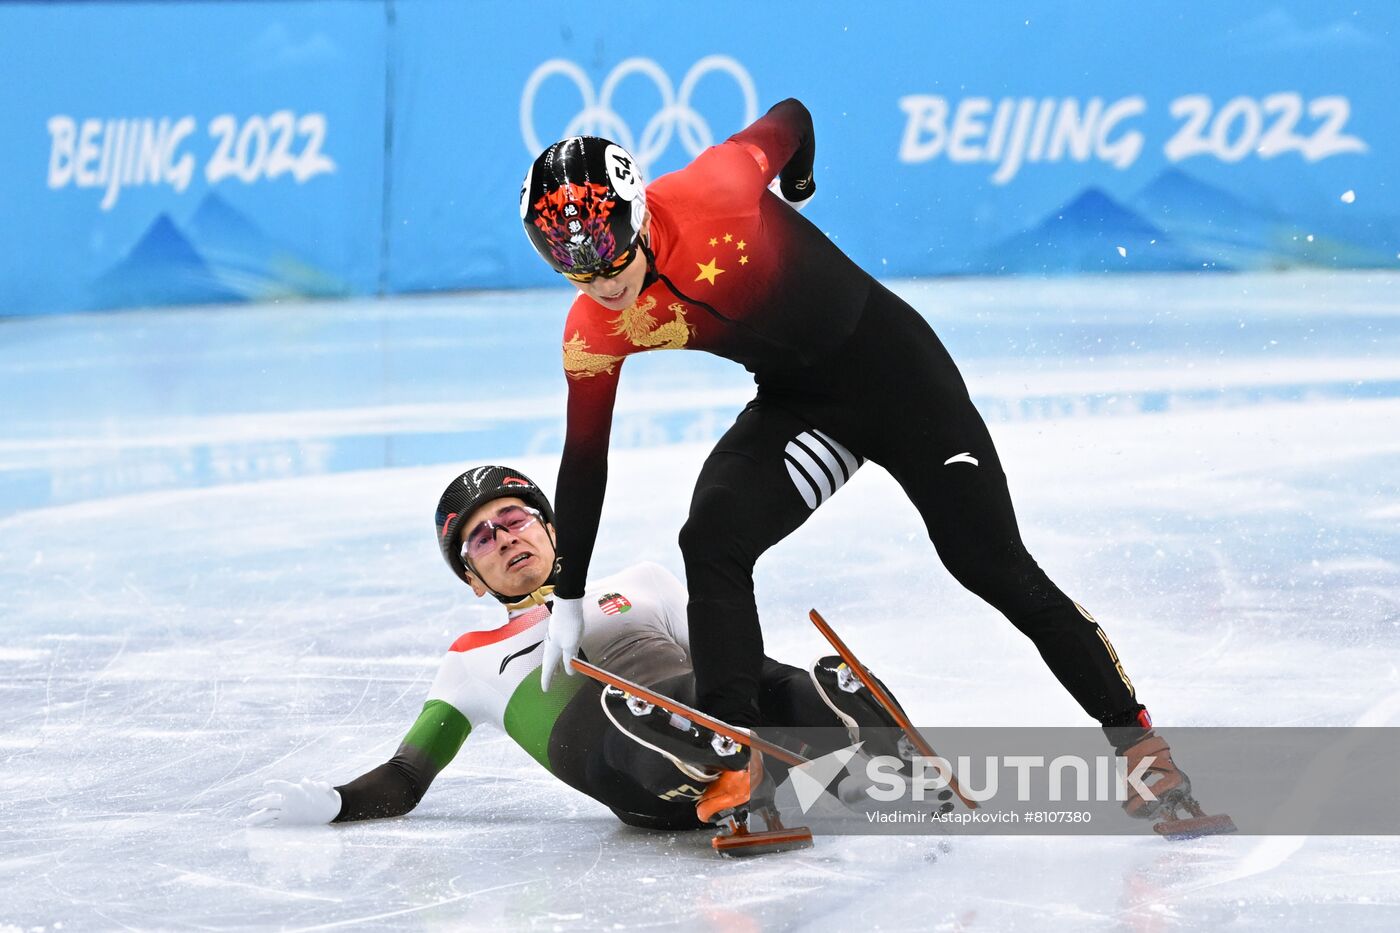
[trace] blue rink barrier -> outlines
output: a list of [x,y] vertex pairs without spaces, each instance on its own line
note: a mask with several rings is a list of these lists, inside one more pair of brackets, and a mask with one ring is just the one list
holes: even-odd
[[0,312],[21,313],[130,306],[273,299],[285,295],[360,295],[378,290],[385,176],[386,28],[382,3],[329,0],[322,2],[0,4],[0,205]]
[[640,2],[604,16],[447,0],[272,0],[217,3],[2,3],[0,16],[0,313],[551,284],[520,233],[516,191],[531,157],[552,140],[575,132],[611,136],[631,149],[652,176],[675,169],[788,95],[803,99],[817,123],[819,194],[809,213],[856,261],[882,276],[1400,266],[1400,112],[1390,99],[1400,83],[1400,5],[1381,3],[1183,1],[1161,9],[1085,2],[804,4],[774,10],[721,0],[682,16],[669,4]]

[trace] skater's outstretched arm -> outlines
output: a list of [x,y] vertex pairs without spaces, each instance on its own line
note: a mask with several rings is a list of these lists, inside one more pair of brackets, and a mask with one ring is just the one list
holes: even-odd
[[[574,674],[569,663],[578,650],[583,634],[583,609],[581,602],[601,514],[607,479],[609,437],[622,357],[599,355],[594,364],[580,356],[583,352],[566,340],[564,364],[569,386],[566,435],[556,490],[556,533],[553,608],[541,671],[541,689],[548,690],[553,676],[562,661],[565,673]],[[577,312],[577,303],[566,328],[567,334]]]
[[332,822],[341,822],[399,816],[409,812],[418,804],[435,778],[457,754],[471,729],[466,717],[444,700],[429,700],[393,757],[388,761],[350,782],[335,789],[341,798],[341,809]]
[[609,440],[621,362],[621,358],[610,358],[607,368],[592,372],[568,355],[566,342],[565,368],[568,379],[567,428],[556,488],[555,511],[557,573],[555,580],[555,596],[570,599],[582,597],[598,528],[607,478]]
[[342,786],[333,787],[327,782],[307,778],[297,783],[279,780],[265,782],[265,793],[250,802],[255,811],[247,820],[254,826],[311,825],[400,816],[413,810],[437,775],[454,758],[472,728],[467,718],[448,702],[431,698],[391,759]]

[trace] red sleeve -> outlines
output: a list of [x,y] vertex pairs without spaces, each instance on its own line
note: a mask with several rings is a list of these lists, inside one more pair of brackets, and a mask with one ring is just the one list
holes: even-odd
[[555,583],[557,593],[563,598],[577,598],[583,595],[588,568],[596,538],[607,480],[607,459],[613,411],[622,359],[615,359],[610,366],[590,373],[569,370],[566,357],[568,392],[566,436],[556,487],[555,503],[558,570]]
[[726,143],[740,145],[750,154],[763,177],[764,187],[777,174],[786,185],[811,178],[815,153],[814,130],[810,113],[802,103],[793,97],[774,105],[765,115],[743,130],[733,135]]

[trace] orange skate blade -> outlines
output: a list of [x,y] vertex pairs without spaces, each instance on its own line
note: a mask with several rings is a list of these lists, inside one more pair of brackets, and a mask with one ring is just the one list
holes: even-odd
[[814,845],[811,831],[805,827],[782,828],[753,833],[741,827],[734,832],[717,834],[712,840],[712,848],[722,856],[731,857],[741,857],[810,848]]
[[[1237,827],[1229,815],[1206,815],[1194,798],[1187,798],[1177,807],[1173,807],[1153,828],[1158,834],[1170,840],[1183,840],[1237,832]],[[1178,807],[1184,807],[1191,816],[1181,817],[1177,815]]]

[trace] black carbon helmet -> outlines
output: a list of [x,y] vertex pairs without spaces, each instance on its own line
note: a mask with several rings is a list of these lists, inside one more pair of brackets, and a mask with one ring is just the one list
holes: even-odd
[[445,560],[459,578],[467,583],[467,570],[462,560],[459,533],[462,522],[484,503],[506,497],[516,497],[538,510],[549,524],[554,524],[554,513],[548,497],[528,476],[507,466],[483,465],[466,470],[450,483],[440,497],[435,516],[435,526],[439,547]]
[[574,136],[550,145],[534,162],[521,185],[520,216],[532,245],[551,267],[560,273],[590,274],[603,271],[624,255],[637,239],[646,210],[644,181],[635,159],[622,147],[602,137]]

